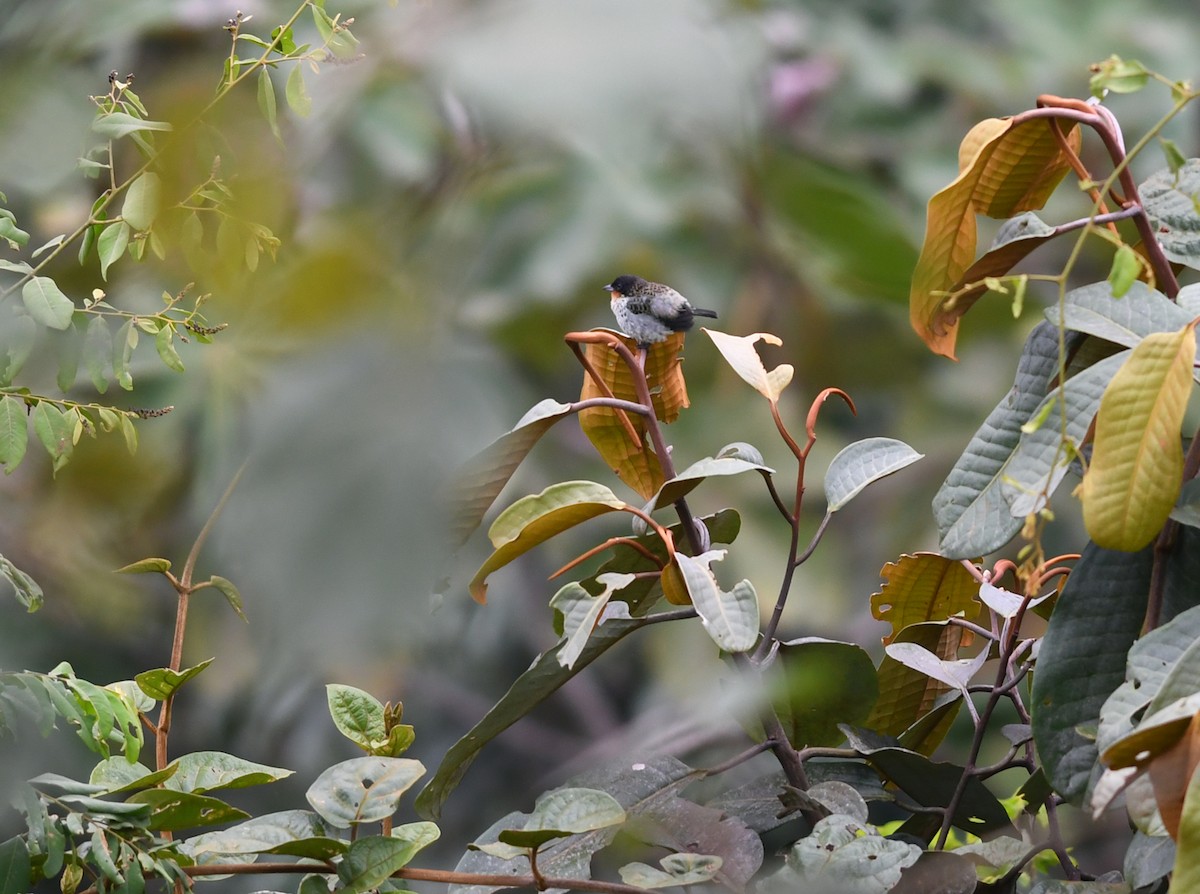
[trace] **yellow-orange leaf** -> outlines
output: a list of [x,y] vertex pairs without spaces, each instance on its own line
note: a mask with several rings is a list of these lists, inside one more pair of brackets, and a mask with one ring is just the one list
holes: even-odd
[[1176,332],[1151,333],[1138,344],[1112,380],[1102,397],[1097,417],[1094,452],[1081,489],[1085,523],[1089,536],[1101,547],[1135,552],[1150,543],[1161,529],[1177,499],[1182,480],[1183,458],[1180,430],[1192,384],[1192,369],[1196,352],[1195,327],[1191,324]]
[[[632,413],[627,416],[642,442],[640,446],[633,444],[616,410],[601,407],[583,410],[579,414],[580,427],[603,459],[624,482],[646,499],[654,495],[665,480],[659,461],[645,435],[645,422],[641,416]],[[678,333],[649,348],[645,369],[655,413],[661,423],[672,423],[689,403],[680,355],[684,340],[684,333]],[[638,398],[630,370],[617,353],[601,342],[584,345],[584,354],[616,398],[636,402]],[[580,400],[605,396],[589,375],[585,375]],[[637,348],[634,340],[623,336],[622,340],[636,354]]]
[[[1061,151],[1050,123],[1044,119],[1027,119],[1018,123],[1011,119],[985,119],[969,132],[960,146],[959,175],[951,184],[930,198],[925,240],[913,277],[910,295],[910,319],[914,329],[934,352],[953,358],[958,321],[969,305],[948,304],[944,293],[960,280],[974,260],[977,242],[976,213],[1001,218],[1042,207],[1049,195],[1070,169],[1067,156]],[[1071,148],[1077,148],[1081,139],[1077,127],[1066,132]]]
[[930,553],[904,555],[896,562],[885,565],[880,573],[885,582],[879,591],[871,596],[871,610],[874,618],[892,624],[892,632],[883,638],[885,645],[891,642],[898,632],[909,625],[929,621],[943,621],[961,612],[968,620],[975,620],[982,608],[977,598],[979,584],[960,562]]

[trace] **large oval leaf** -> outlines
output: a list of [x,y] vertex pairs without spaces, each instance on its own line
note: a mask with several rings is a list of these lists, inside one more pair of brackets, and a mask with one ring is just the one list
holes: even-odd
[[65,330],[70,325],[75,309],[74,303],[59,288],[52,278],[42,276],[35,276],[26,282],[22,289],[22,299],[25,307],[31,317],[40,324],[56,330]]
[[373,756],[351,759],[334,765],[323,772],[311,786],[306,795],[310,804],[325,820],[339,827],[347,827],[355,823],[380,821],[394,815],[401,797],[425,772],[424,765],[413,759]]
[[987,417],[971,440],[933,500],[933,510],[940,537],[940,552],[949,558],[971,558],[986,555],[1003,546],[1020,528],[1021,520],[1014,518],[1002,489],[1007,467],[1022,438],[1021,428],[1034,414],[1058,369],[1058,332],[1049,322],[1041,322],[1032,330],[1021,353],[1013,386]]
[[906,443],[892,438],[874,437],[855,442],[842,449],[830,463],[825,479],[825,490],[828,513],[836,512],[870,484],[899,470],[923,458],[923,454],[918,453]]
[[836,745],[843,739],[839,724],[861,724],[870,713],[879,694],[874,664],[867,653],[855,644],[817,638],[803,638],[781,644],[766,677],[772,703],[790,743],[796,748]]
[[603,485],[586,481],[569,481],[552,485],[541,492],[518,500],[496,518],[489,530],[489,538],[496,549],[479,569],[469,585],[471,596],[481,604],[486,601],[487,577],[494,571],[553,536],[601,514],[622,509],[627,505]]
[[1163,526],[1175,504],[1182,483],[1183,455],[1180,430],[1192,384],[1192,370],[1196,352],[1196,339],[1192,324],[1174,333],[1154,333],[1141,341],[1109,384],[1100,403],[1092,461],[1083,482],[1084,522],[1093,541],[1106,548],[1135,552],[1150,542]]
[[1134,556],[1098,548],[1089,543],[1059,596],[1040,649],[1031,700],[1032,728],[1038,752],[1053,788],[1070,802],[1081,805],[1093,776],[1098,776],[1096,740],[1080,731],[1099,724],[1103,704],[1125,679],[1127,657],[1144,621],[1153,555],[1149,548]]
[[134,230],[144,231],[150,228],[158,214],[161,201],[161,180],[157,174],[147,171],[135,179],[128,187],[122,209],[122,217]]

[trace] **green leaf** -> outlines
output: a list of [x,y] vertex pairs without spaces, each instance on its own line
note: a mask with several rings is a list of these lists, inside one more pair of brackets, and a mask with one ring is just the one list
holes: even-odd
[[1145,337],[1155,332],[1174,332],[1186,325],[1194,316],[1178,304],[1140,281],[1131,283],[1124,298],[1117,298],[1110,283],[1097,283],[1074,290],[1067,294],[1060,308],[1056,306],[1046,309],[1047,321],[1056,325],[1061,318],[1067,329],[1086,333],[1126,347],[1134,347]]
[[4,466],[6,474],[11,473],[21,462],[26,452],[28,436],[28,424],[26,414],[26,406],[23,400],[11,395],[5,395],[0,400],[0,463]]
[[759,612],[757,596],[749,580],[741,580],[728,592],[721,590],[710,567],[711,562],[723,560],[727,550],[711,550],[693,558],[677,552],[673,558],[682,575],[687,591],[707,633],[722,650],[733,653],[749,651],[756,645],[759,632]]
[[259,107],[275,138],[282,142],[282,135],[278,124],[275,91],[268,68],[264,66],[260,71],[257,88],[257,98]]
[[173,326],[164,326],[157,333],[155,337],[156,350],[161,360],[169,369],[180,373],[184,372],[184,365],[173,343],[174,331]]
[[641,888],[650,889],[700,884],[712,881],[723,864],[723,860],[718,856],[690,853],[678,853],[666,856],[660,862],[662,870],[637,861],[620,867],[618,871],[623,883]]
[[[9,582],[19,603],[30,613],[37,611],[43,603],[43,591],[36,581],[25,572],[15,566],[9,559],[0,554],[0,576]],[[4,724],[0,723],[0,729]]]
[[315,24],[323,42],[336,58],[343,60],[352,59],[357,55],[358,40],[344,26],[339,30],[334,21],[320,5],[314,4],[311,7]]
[[96,764],[89,777],[90,784],[102,786],[102,793],[111,795],[125,793],[155,786],[167,779],[177,771],[177,765],[173,763],[159,771],[151,771],[139,762],[131,763],[124,757],[111,757]]
[[970,558],[989,554],[1004,545],[1021,528],[1021,519],[1014,518],[1001,487],[1008,464],[1021,439],[1021,427],[1034,413],[1045,396],[1052,378],[1058,371],[1058,336],[1054,327],[1045,322],[1034,327],[1027,340],[1019,360],[1014,385],[991,412],[971,440],[933,500],[933,510],[940,537],[940,552],[948,558]]
[[874,829],[852,821],[848,816],[834,815],[819,820],[810,834],[795,844],[788,853],[785,866],[764,880],[764,889],[772,891],[852,891],[856,894],[885,894],[900,883],[902,872],[917,862],[923,850],[917,845],[883,837]]
[[610,827],[625,822],[626,814],[620,803],[609,793],[596,789],[564,787],[543,794],[537,800],[534,810],[521,827],[501,829],[496,837],[500,843],[517,848],[537,848],[554,839]]
[[1054,790],[1076,806],[1082,804],[1091,781],[1099,772],[1097,743],[1081,734],[1079,729],[1098,726],[1105,701],[1125,679],[1127,654],[1140,633],[1146,609],[1153,556],[1150,548],[1133,555],[1105,550],[1089,543],[1059,596],[1040,649],[1038,670],[1034,677],[1031,706],[1032,728],[1039,755]]
[[7,894],[22,894],[33,889],[32,867],[29,853],[22,836],[16,836],[0,843],[0,892]]
[[112,364],[113,350],[113,338],[105,317],[96,315],[90,320],[83,340],[83,363],[96,390],[102,394],[107,391]]
[[476,573],[469,585],[471,596],[482,605],[486,600],[487,578],[490,574],[541,543],[560,533],[599,515],[625,508],[626,504],[605,486],[587,481],[568,481],[552,485],[540,493],[521,498],[498,516],[489,530],[489,537],[495,550]]
[[162,701],[174,694],[182,685],[203,671],[212,663],[213,659],[207,659],[199,664],[177,672],[168,668],[162,668],[142,672],[136,675],[134,679],[138,686],[147,696],[158,701]]
[[556,830],[570,834],[581,833],[616,825],[625,821],[626,815],[620,803],[609,793],[595,789],[568,787],[551,790],[539,796],[524,830]]
[[767,671],[764,678],[775,710],[792,745],[796,748],[837,745],[843,738],[838,725],[842,723],[860,724],[868,717],[878,697],[879,691],[874,664],[864,650],[854,644],[817,638],[803,638],[780,644],[774,663]]
[[[550,601],[551,608],[561,614],[564,640],[556,658],[563,667],[570,669],[582,654],[613,594],[634,581],[634,575],[606,573],[597,576],[596,581],[603,585],[603,591],[595,597],[578,583],[572,582],[560,589]],[[628,609],[621,605],[625,609],[624,616],[628,618]]]
[[24,305],[30,316],[41,325],[57,330],[64,330],[70,325],[76,306],[58,287],[54,280],[44,276],[35,276],[26,282],[22,288],[22,297]]
[[1164,526],[1179,494],[1183,472],[1183,454],[1180,431],[1192,385],[1197,340],[1191,323],[1176,333],[1155,333],[1145,338],[1133,351],[1106,389],[1097,414],[1093,455],[1084,480],[1081,494],[1087,531],[1099,546],[1135,552],[1148,544]]
[[331,718],[339,731],[362,749],[369,752],[378,744],[386,741],[388,737],[385,720],[384,706],[371,694],[355,687],[339,684],[328,684],[326,688],[328,705]]
[[93,122],[92,129],[103,136],[112,139],[118,139],[127,135],[141,131],[158,131],[163,132],[172,130],[172,125],[166,122],[140,119],[123,112],[100,113]]
[[287,810],[262,815],[226,829],[205,833],[189,838],[184,844],[184,851],[199,862],[211,863],[215,855],[241,855],[262,853],[285,854],[313,859],[330,859],[344,854],[348,848],[347,843],[330,837],[330,830],[316,814],[305,810]]
[[148,828],[157,831],[166,830],[177,831],[247,819],[249,814],[218,799],[190,792],[158,788],[152,788],[136,792],[128,798],[128,803],[149,805],[151,809]]
[[[1014,520],[1019,521],[1043,508],[1048,497],[1057,489],[1089,432],[1107,386],[1128,356],[1128,352],[1123,351],[1095,363],[1068,379],[1063,390],[1051,390],[1034,414],[1034,418],[1042,418],[1046,403],[1053,403],[1044,424],[1031,431],[1023,431],[1020,443],[1011,458],[1000,486]],[[1061,418],[1065,413],[1067,444],[1063,445]]]
[[224,788],[240,788],[274,782],[292,775],[293,771],[255,763],[232,755],[213,751],[201,751],[183,755],[177,761],[180,770],[167,782],[167,788],[179,791],[201,793]]
[[97,248],[102,278],[107,280],[107,272],[109,267],[123,256],[128,246],[131,232],[129,224],[122,221],[116,221],[104,227],[97,240]]
[[51,339],[58,352],[58,369],[56,379],[56,383],[60,391],[65,393],[73,387],[78,373],[78,367],[82,349],[82,332],[72,326],[68,326],[61,334],[56,335]]
[[652,512],[659,508],[670,505],[683,498],[707,478],[735,475],[750,471],[754,471],[764,474],[773,474],[774,470],[764,465],[733,456],[718,457],[703,459],[693,464],[670,480],[664,483],[645,509],[646,512]]
[[306,795],[311,806],[327,821],[339,827],[346,827],[356,823],[381,821],[392,816],[398,808],[400,798],[426,771],[419,761],[403,758],[372,756],[343,761],[325,770],[310,787]]
[[6,240],[12,249],[17,250],[29,242],[29,233],[19,228],[13,218],[5,214],[0,214],[0,239]]
[[127,189],[121,215],[125,222],[136,231],[149,230],[158,214],[161,203],[161,180],[157,174],[147,171],[136,178]]
[[1167,168],[1152,175],[1139,186],[1139,193],[1156,238],[1168,260],[1200,270],[1200,216],[1195,203],[1195,197],[1200,189],[1200,159],[1192,158],[1176,171]]
[[16,313],[3,334],[3,343],[8,360],[0,374],[0,383],[8,385],[20,371],[31,354],[38,340],[39,332],[38,324],[26,313]]
[[125,390],[132,390],[133,385],[129,367],[133,352],[137,345],[139,338],[139,332],[132,319],[122,325],[113,341],[112,363],[114,376],[121,387]]
[[411,841],[381,836],[373,836],[357,840],[350,847],[338,868],[339,890],[345,894],[362,894],[379,888],[395,872],[407,864],[420,849]]
[[[1137,830],[1126,852],[1123,864],[1123,874],[1131,886],[1136,890],[1150,887],[1171,872],[1177,860],[1177,849],[1174,841],[1166,836],[1149,836]],[[1189,806],[1185,796],[1184,808],[1180,832],[1181,836],[1189,833],[1184,831],[1189,822],[1195,822],[1194,818],[1189,820]],[[1195,834],[1198,830],[1194,829],[1189,834]]]
[[[932,761],[926,757],[896,744],[894,740],[866,730],[856,729],[843,725],[851,747],[865,758],[892,783],[924,807],[948,807],[955,796],[966,770],[955,764]],[[953,816],[953,824],[963,830],[982,836],[999,830],[1012,831],[1012,825],[1007,813],[999,801],[976,776],[968,776],[968,782]]]
[[1107,280],[1115,298],[1121,298],[1126,294],[1141,272],[1142,264],[1136,251],[1127,244],[1122,243],[1114,255],[1113,262]]
[[211,575],[209,583],[223,595],[230,606],[243,621],[248,623],[248,619],[244,611],[243,603],[240,593],[233,583],[225,578],[217,575]]
[[547,398],[529,410],[513,428],[467,462],[457,470],[450,497],[451,511],[450,527],[454,545],[461,545],[476,528],[516,469],[545,432],[570,411],[570,406]]
[[130,418],[126,415],[119,415],[119,426],[125,441],[128,452],[132,455],[136,453],[138,442],[136,430]]
[[155,573],[163,573],[170,570],[172,564],[169,559],[152,557],[142,559],[117,569],[114,573],[132,574]]
[[285,89],[285,95],[289,108],[300,117],[308,117],[312,110],[312,100],[308,93],[304,82],[302,69],[300,65],[295,65],[287,78]]
[[1091,67],[1094,73],[1089,82],[1089,89],[1093,96],[1103,99],[1106,91],[1122,94],[1140,91],[1149,83],[1150,75],[1146,68],[1137,60],[1125,60],[1114,54],[1103,62],[1095,64]]
[[32,417],[34,431],[52,459],[53,470],[56,472],[69,462],[73,449],[74,413],[66,414],[49,401],[40,401],[33,410]]
[[892,438],[876,437],[862,440],[849,445],[841,450],[830,463],[825,479],[825,489],[828,512],[832,513],[838,511],[870,484],[922,459],[924,455],[918,453],[904,442]]

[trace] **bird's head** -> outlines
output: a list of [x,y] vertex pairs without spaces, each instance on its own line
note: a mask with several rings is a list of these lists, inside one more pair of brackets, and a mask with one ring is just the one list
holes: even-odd
[[638,290],[639,287],[645,285],[645,280],[633,275],[625,274],[619,276],[603,288],[615,297],[628,295]]

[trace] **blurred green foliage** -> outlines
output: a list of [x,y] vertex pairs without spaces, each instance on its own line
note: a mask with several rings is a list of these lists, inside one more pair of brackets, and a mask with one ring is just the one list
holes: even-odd
[[[220,736],[251,759],[301,768],[328,764],[336,733],[307,721],[327,678],[352,681],[403,700],[421,735],[412,753],[439,755],[553,638],[542,580],[555,556],[506,571],[483,610],[460,587],[432,600],[447,561],[438,532],[441,481],[542,397],[572,400],[581,379],[561,334],[610,322],[602,284],[625,270],[672,284],[699,305],[718,308],[726,332],[774,331],[785,343],[765,360],[795,364],[794,414],[823,386],[842,386],[859,402],[859,420],[830,412],[815,469],[861,432],[894,434],[930,455],[921,477],[881,485],[845,513],[799,583],[793,606],[807,633],[839,633],[874,647],[880,631],[867,612],[878,568],[901,552],[934,545],[928,500],[977,422],[1012,381],[1008,364],[1027,327],[1000,305],[974,311],[957,367],[927,355],[908,329],[906,298],[926,197],[952,176],[957,141],[975,119],[1029,108],[1039,92],[1086,96],[1088,63],[1118,52],[1183,77],[1191,71],[1200,28],[1187,2],[1032,2],[655,2],[359,2],[332,10],[355,18],[361,56],[305,75],[313,111],[305,118],[284,110],[285,71],[276,72],[281,139],[263,121],[252,85],[234,94],[163,163],[163,193],[179,197],[219,163],[238,215],[272,228],[283,244],[257,265],[169,245],[166,259],[113,265],[105,289],[119,307],[149,307],[190,282],[211,295],[207,316],[230,326],[214,346],[182,345],[183,377],[148,361],[139,373],[136,406],[176,405],[170,417],[144,421],[136,457],[117,438],[85,443],[54,481],[42,455],[0,482],[0,550],[44,585],[47,608],[28,618],[12,600],[0,600],[0,664],[41,669],[67,656],[87,679],[121,678],[133,667],[162,665],[169,636],[169,592],[108,571],[146,555],[180,557],[238,466],[249,465],[199,570],[235,579],[246,601],[247,629],[217,600],[199,600],[189,663],[220,657],[183,711],[181,750]],[[38,244],[84,220],[97,188],[74,168],[109,70],[131,73],[152,117],[183,123],[203,108],[220,78],[232,6],[182,1],[3,0],[0,10],[0,189]],[[509,734],[446,820],[472,823],[472,802],[493,798],[498,814],[570,757],[657,719],[669,724],[708,686],[689,667],[711,644],[670,631],[567,688],[550,709]],[[687,462],[714,452],[729,436],[768,447],[771,421],[719,367],[709,344],[694,338],[686,358],[692,403],[672,434]],[[593,460],[577,430],[563,425],[519,476],[514,493],[532,492]],[[783,535],[763,517],[746,519],[738,575],[773,574]],[[94,258],[82,267],[66,259],[52,271],[62,287],[83,296],[102,284]],[[35,771],[22,742],[0,773],[0,788]],[[1156,112],[1119,98],[1111,104],[1132,134]],[[246,10],[264,34],[291,5],[276,0]],[[51,365],[32,374],[53,383]]]

